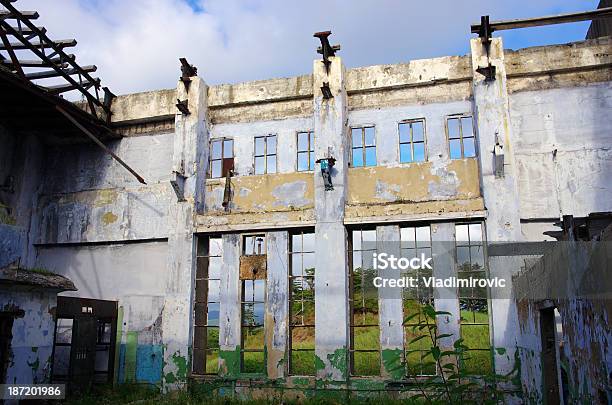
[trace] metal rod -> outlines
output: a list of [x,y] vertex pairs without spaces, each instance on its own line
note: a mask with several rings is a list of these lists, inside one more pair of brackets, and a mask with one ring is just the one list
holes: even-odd
[[60,106],[56,106],[56,109],[62,114],[78,128],[91,139],[100,147],[116,160],[120,164],[125,168],[133,175],[134,175],[141,184],[147,184],[143,178],[135,171],[113,152],[105,145],[94,135],[82,125],[74,118]]
[[[612,16],[612,6],[591,11],[563,14],[523,19],[503,20],[490,22],[491,31],[497,31],[548,25],[576,22],[603,18]],[[481,24],[471,24],[471,33],[480,33]]]

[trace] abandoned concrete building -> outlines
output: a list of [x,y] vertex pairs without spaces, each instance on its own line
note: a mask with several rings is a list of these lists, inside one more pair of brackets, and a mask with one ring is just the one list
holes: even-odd
[[[472,28],[471,54],[347,69],[336,46],[330,46],[327,33],[319,33],[321,57],[314,60],[310,75],[208,87],[204,65],[199,72],[185,60],[176,88],[118,96],[106,91],[106,99],[74,104],[58,97],[59,92],[34,85],[33,80],[52,76],[24,74],[7,40],[0,49],[0,185],[0,266],[63,279],[35,308],[6,293],[17,285],[16,278],[0,277],[0,328],[3,383],[68,382],[148,383],[171,390],[193,381],[216,383],[217,392],[259,396],[277,393],[299,398],[320,393],[365,395],[410,393],[409,373],[419,376],[440,372],[420,358],[427,345],[416,342],[404,319],[427,303],[447,314],[436,317],[444,348],[462,337],[472,356],[460,365],[473,375],[512,375],[512,383],[504,386],[509,402],[610,402],[612,395],[612,336],[610,332],[610,250],[596,252],[598,259],[579,271],[602,276],[588,279],[595,292],[585,297],[568,287],[564,298],[546,290],[547,281],[562,283],[573,271],[572,250],[562,245],[546,250],[549,241],[610,240],[612,216],[612,38],[602,37],[566,44],[509,50],[491,32],[515,27],[483,20]],[[509,288],[488,290],[482,295],[459,289],[428,289],[417,296],[365,297],[362,278],[378,245],[397,241],[397,251],[428,252],[433,258],[433,275],[441,278],[467,271],[508,280]],[[23,18],[20,31],[11,31],[8,18],[0,21],[6,39],[27,41],[26,32],[44,38],[27,24],[38,15],[18,15],[10,1],[2,1],[4,17]],[[72,69],[98,90],[86,67],[74,67],[58,45],[49,45],[62,70]],[[45,322],[26,325],[32,311],[39,311]]]

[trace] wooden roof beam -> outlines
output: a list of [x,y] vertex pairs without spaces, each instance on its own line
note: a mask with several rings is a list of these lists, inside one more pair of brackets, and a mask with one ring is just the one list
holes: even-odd
[[[62,74],[54,70],[47,71],[29,73],[26,73],[25,77],[29,80],[33,80],[50,78],[62,76],[60,75]],[[81,66],[81,70],[88,72],[94,72],[97,70],[97,66],[93,65]],[[75,69],[66,69],[62,72],[69,75],[77,74],[81,73]]]
[[23,17],[31,20],[40,18],[38,12],[34,11],[20,11],[20,15],[16,15],[16,14],[10,11],[6,10],[0,10],[0,19],[17,19]]
[[[63,48],[73,47],[77,45],[77,41],[74,39],[64,39],[60,40],[53,40],[54,45]],[[27,46],[20,42],[12,42],[8,45],[13,48],[11,49],[18,50],[25,50],[29,49]],[[44,48],[51,48],[50,44],[42,42],[35,42],[30,45],[34,46],[39,49]],[[4,45],[0,45],[0,51],[8,49]]]

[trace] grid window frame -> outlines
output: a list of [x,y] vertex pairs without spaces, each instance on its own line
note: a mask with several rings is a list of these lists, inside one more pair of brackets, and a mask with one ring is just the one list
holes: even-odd
[[[306,131],[300,131],[296,133],[296,172],[305,172],[314,171],[315,167],[315,153],[314,148],[315,136],[313,130]],[[306,148],[303,148],[300,144],[300,136],[306,135],[307,143]],[[307,164],[305,169],[300,168],[300,156],[305,156]]]
[[351,132],[351,155],[350,157],[351,167],[372,167],[377,166],[376,141],[376,130],[375,125],[364,125],[360,126],[355,126],[350,128]]
[[[378,299],[378,292],[373,290],[377,297],[368,299],[376,304],[376,313],[372,315],[376,322],[367,319],[367,304],[363,287],[366,283],[366,270],[376,271],[372,269],[363,269],[363,263],[370,263],[369,259],[364,260],[364,255],[376,253],[376,248],[364,249],[363,243],[377,242],[376,228],[354,228],[350,232],[350,262],[349,285],[349,374],[355,377],[375,377],[381,375],[381,367],[380,322],[380,311]],[[375,347],[355,348],[360,344],[361,337],[367,336],[372,330],[376,331]],[[357,370],[358,365],[357,356],[366,358],[366,362],[371,362],[375,364],[375,369],[362,373]],[[360,286],[361,295],[356,297],[356,284],[357,280]],[[361,268],[360,279],[355,279],[355,272],[357,268]],[[365,239],[363,234],[368,235]],[[359,267],[354,266],[359,263]]]
[[[310,268],[305,265],[311,261],[305,261],[305,257],[310,257],[314,266],[314,243],[315,235],[314,230],[301,230],[290,234],[290,242],[289,255],[290,261],[288,277],[289,293],[289,329],[288,342],[289,362],[288,375],[309,376],[316,376],[315,357],[315,344],[314,340],[315,328],[314,318],[315,314],[315,291],[314,287],[316,269],[312,267],[313,272],[306,272]],[[304,348],[294,347],[294,332],[308,337],[312,336],[312,347]],[[297,372],[294,363],[300,363],[293,358],[299,357],[303,359],[305,353],[312,356],[312,364],[307,365],[308,371]],[[308,305],[312,311],[312,322],[307,321],[304,315],[310,312]],[[293,297],[297,294],[294,290],[295,285],[299,286],[300,294],[297,300]],[[294,303],[299,303],[299,310],[294,312]],[[306,295],[304,294],[306,290],[311,290]],[[299,331],[306,331],[306,333],[299,333]],[[307,296],[312,292],[312,297]],[[306,234],[309,241],[305,238]],[[304,289],[305,284],[308,288]]]
[[[278,149],[278,138],[276,134],[267,134],[269,135],[257,136],[254,137],[254,175],[271,174],[276,174],[278,170],[277,147]],[[258,150],[258,140],[262,141],[263,150]],[[273,139],[274,146],[270,148],[270,143]],[[261,165],[257,164],[262,161]],[[269,162],[273,160],[273,164]],[[262,166],[262,169],[257,168]]]
[[[406,375],[410,377],[425,377],[436,375],[438,371],[436,366],[430,366],[428,370],[423,364],[425,360],[432,361],[431,355],[426,356],[430,351],[432,345],[429,337],[427,336],[411,344],[410,340],[422,335],[414,334],[414,329],[420,322],[425,321],[429,324],[437,321],[426,317],[421,308],[425,305],[434,306],[434,288],[422,286],[421,277],[434,274],[422,274],[423,269],[405,271],[403,276],[418,277],[419,282],[414,295],[408,296],[407,292],[410,287],[402,288],[402,305],[404,319],[415,313],[419,314],[403,325],[404,331],[404,354],[406,361]],[[414,224],[400,227],[400,256],[409,258],[418,256],[421,252],[426,253],[428,257],[432,257],[433,243],[431,237],[431,224]],[[414,368],[410,364],[410,358],[418,358],[418,365]],[[418,309],[413,312],[408,312],[409,304],[413,304]],[[420,347],[414,349],[412,345]]]
[[[468,289],[469,293],[464,289],[459,288],[458,293],[459,306],[461,315],[459,321],[460,325],[460,335],[469,349],[461,360],[461,365],[469,374],[478,375],[480,374],[470,372],[474,367],[475,361],[487,362],[488,370],[484,370],[482,374],[494,371],[491,336],[491,325],[489,289],[476,287],[477,291],[473,288]],[[457,269],[458,277],[486,278],[488,273],[486,255],[485,224],[480,221],[469,221],[455,224],[456,233],[455,246]],[[481,336],[487,334],[486,347],[474,347],[470,342],[476,336]],[[465,257],[468,253],[468,265],[467,269],[464,263],[460,263],[460,258]],[[481,269],[474,270],[475,263]]]
[[[426,122],[425,118],[415,118],[413,119],[404,120],[398,123],[399,158],[400,164],[420,163],[428,161],[428,154],[426,130]],[[415,126],[420,123],[421,125],[421,139],[415,139]],[[422,145],[422,159],[416,159],[415,152],[416,148],[420,148]],[[408,139],[402,137],[402,129],[407,126],[408,130]],[[406,152],[410,152],[410,156],[409,159],[405,159]]]
[[[223,167],[225,159],[234,159],[234,142],[233,138],[222,137],[220,138],[214,138],[209,141],[209,156],[208,179],[223,178]],[[221,146],[216,147],[217,143]]]
[[[199,236],[196,254],[198,263],[195,278],[194,317],[194,357],[203,354],[204,367],[203,371],[194,369],[197,367],[195,358],[192,366],[194,375],[217,375],[219,371],[219,318],[222,251],[223,244],[221,236]],[[211,322],[211,309],[216,310],[216,322]],[[209,355],[211,360],[217,359],[217,364],[209,369]],[[216,346],[209,346],[215,339],[216,335]],[[212,272],[211,267],[218,267]]]
[[[474,158],[478,157],[477,143],[473,115],[468,113],[447,116],[445,121],[447,142],[449,154],[449,159],[454,160],[468,158]],[[457,132],[453,131],[450,124],[456,120],[458,123],[457,128]],[[466,131],[468,121],[471,131]],[[459,153],[454,152],[457,148],[458,147]],[[466,144],[467,146],[467,153],[466,150]]]

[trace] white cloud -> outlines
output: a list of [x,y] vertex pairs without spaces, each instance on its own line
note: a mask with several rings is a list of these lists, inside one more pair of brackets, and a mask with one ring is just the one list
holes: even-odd
[[37,24],[46,26],[52,38],[76,38],[79,43],[74,51],[80,64],[96,64],[99,68],[96,74],[116,94],[174,87],[180,73],[178,58],[185,57],[198,67],[199,74],[210,84],[245,81],[309,73],[312,69],[312,60],[318,57],[315,52],[317,40],[311,36],[316,31],[332,29],[331,42],[342,44],[341,55],[347,67],[406,61],[411,59],[467,53],[469,45],[469,24],[478,21],[480,14],[491,14],[493,18],[514,18],[593,8],[596,1],[566,1],[561,5],[554,0],[528,1],[443,0],[424,2],[391,0],[373,1],[347,1],[321,0],[303,1],[261,0],[257,1],[211,0],[198,2],[202,12],[196,12],[183,0],[20,0],[16,5],[21,9],[36,9],[41,16]]

